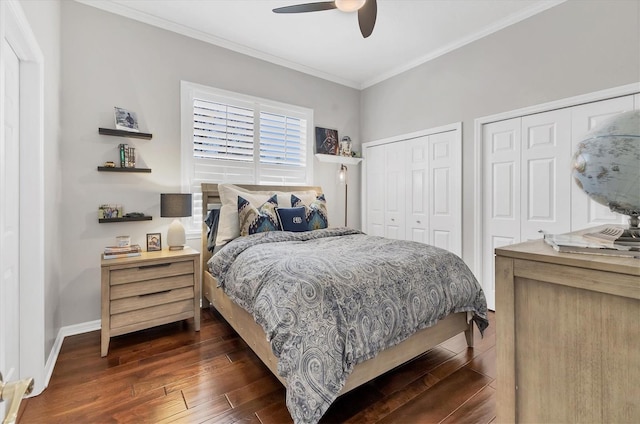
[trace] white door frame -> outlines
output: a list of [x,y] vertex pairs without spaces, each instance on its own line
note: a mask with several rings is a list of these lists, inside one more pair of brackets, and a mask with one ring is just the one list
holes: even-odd
[[[20,314],[20,374],[13,379],[33,377],[35,384],[32,396],[41,393],[45,386],[45,334],[44,311],[45,274],[44,249],[44,134],[44,58],[35,37],[20,5],[17,0],[1,0],[0,5],[0,37],[5,38],[20,60],[20,258],[20,298],[19,302]],[[0,137],[5,138],[4,117],[0,113]],[[0,67],[4,67],[4,49],[0,47]],[[0,81],[0,89],[4,90],[4,81]],[[4,93],[0,93],[0,102],[4,97]],[[5,354],[0,351],[0,359]]]
[[[576,106],[582,104],[628,95],[640,92],[640,82],[586,94],[528,107],[479,118],[474,120],[474,154],[475,170],[474,193],[474,267],[473,271],[476,276],[482,276],[484,271],[482,261],[482,250],[484,231],[482,226],[483,218],[483,178],[484,174],[483,163],[483,125],[490,123],[563,108]],[[485,286],[481,280],[481,286]]]

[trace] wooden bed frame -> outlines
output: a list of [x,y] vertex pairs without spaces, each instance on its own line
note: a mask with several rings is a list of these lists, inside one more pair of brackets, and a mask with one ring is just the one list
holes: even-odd
[[[356,365],[340,393],[343,394],[422,354],[450,338],[464,331],[468,346],[473,347],[473,323],[465,312],[450,315],[433,326],[419,331],[406,340],[381,352],[375,357]],[[216,279],[209,273],[206,265],[211,255],[207,248],[207,225],[203,224],[202,251],[202,267],[203,273],[202,284],[203,306],[212,305],[225,319],[280,381],[286,386],[286,382],[277,373],[277,359],[273,353],[261,326],[255,322],[251,315],[231,300],[217,284]],[[203,222],[207,213],[207,205],[221,204],[217,184],[202,183],[203,202]],[[271,186],[237,185],[248,190],[293,191],[314,190],[318,193],[322,192],[321,187],[298,186]]]

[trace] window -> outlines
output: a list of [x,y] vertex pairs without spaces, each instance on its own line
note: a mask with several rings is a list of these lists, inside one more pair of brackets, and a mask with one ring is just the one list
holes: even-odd
[[199,234],[203,209],[200,184],[206,182],[247,184],[310,185],[313,176],[312,163],[313,149],[311,143],[313,120],[312,110],[199,85],[183,81],[181,87],[182,191],[193,193],[193,218],[187,227],[188,233]]

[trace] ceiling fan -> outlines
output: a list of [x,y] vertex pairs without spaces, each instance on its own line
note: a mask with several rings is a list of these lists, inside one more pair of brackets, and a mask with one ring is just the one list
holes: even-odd
[[358,19],[361,32],[364,38],[366,38],[371,35],[375,24],[377,13],[377,7],[376,0],[336,0],[334,1],[329,1],[309,3],[282,7],[272,10],[276,13],[299,13],[312,12],[335,9],[345,12],[353,12],[358,11]]

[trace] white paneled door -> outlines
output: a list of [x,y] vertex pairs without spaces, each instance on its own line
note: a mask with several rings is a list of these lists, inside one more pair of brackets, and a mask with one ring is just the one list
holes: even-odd
[[571,133],[571,117],[569,108],[522,117],[521,142],[521,201],[520,240],[524,241],[542,238],[541,232],[557,234],[570,231],[570,209],[567,201],[570,197]]
[[521,122],[519,118],[483,125],[483,153],[484,159],[483,192],[485,193],[483,206],[483,268],[482,283],[490,310],[495,308],[494,259],[493,253],[496,248],[520,242],[520,228],[521,192],[520,188],[521,170],[520,162],[521,138]]
[[19,169],[20,160],[19,147],[19,97],[20,75],[18,57],[3,38],[4,59],[3,74],[3,105],[4,135],[0,149],[0,367],[6,381],[20,379],[20,345],[19,341],[20,315],[19,305],[20,300],[20,205],[19,188],[20,184]]
[[385,173],[385,146],[379,146],[379,147],[368,149],[366,156],[366,170],[365,177],[367,184],[369,194],[366,198],[366,208],[367,212],[366,227],[366,232],[370,235],[385,237],[385,223],[384,219],[385,215],[384,207]]
[[607,223],[625,223],[626,219],[589,199],[571,179],[572,158],[578,144],[589,130],[604,120],[614,115],[640,106],[635,104],[634,95],[619,97],[490,123],[482,124],[482,190],[483,194],[482,217],[482,283],[490,310],[495,308],[495,290],[494,251],[499,247],[542,237],[542,232],[558,234]]
[[428,176],[428,137],[424,136],[407,141],[408,163],[409,174],[407,182],[407,203],[406,226],[407,230],[406,239],[423,243],[428,243],[429,239],[429,213]]
[[429,223],[431,244],[455,253],[460,256],[462,252],[462,228],[461,213],[462,209],[461,160],[462,155],[461,145],[458,141],[460,134],[454,130],[430,135],[428,139],[430,182],[429,188],[430,198],[430,210]]
[[365,175],[364,194],[366,207],[364,219],[366,229],[369,234],[430,244],[450,251],[458,255],[462,255],[462,216],[461,203],[462,199],[461,170],[461,125],[455,124],[447,126],[386,140],[367,143],[362,147],[365,155],[364,168]]
[[406,147],[401,143],[393,143],[393,144],[382,146],[385,151],[385,180],[384,184],[385,190],[384,214],[385,226],[384,236],[388,238],[399,239],[405,239],[406,232],[405,223],[405,213],[406,207],[405,203],[406,155]]

